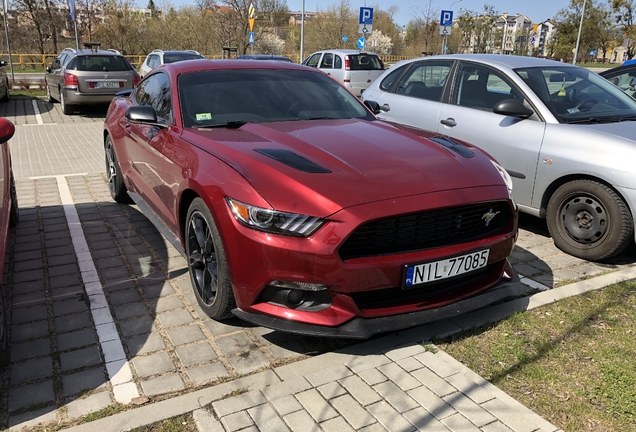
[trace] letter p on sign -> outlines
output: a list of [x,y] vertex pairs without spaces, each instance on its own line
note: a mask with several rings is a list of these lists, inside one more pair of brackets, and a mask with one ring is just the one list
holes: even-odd
[[443,10],[441,14],[440,22],[440,26],[450,26],[452,25],[452,21],[453,13],[452,11]]

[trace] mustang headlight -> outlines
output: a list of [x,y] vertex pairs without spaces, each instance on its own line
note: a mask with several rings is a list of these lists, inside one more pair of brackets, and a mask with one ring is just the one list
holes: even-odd
[[324,224],[325,220],[317,217],[299,214],[283,212],[270,209],[262,208],[246,204],[227,197],[226,200],[235,218],[242,224],[250,228],[270,233],[300,237],[308,237]]
[[497,170],[501,176],[508,189],[510,197],[512,195],[513,187],[513,183],[511,177],[503,167],[494,161],[491,160],[492,163]]

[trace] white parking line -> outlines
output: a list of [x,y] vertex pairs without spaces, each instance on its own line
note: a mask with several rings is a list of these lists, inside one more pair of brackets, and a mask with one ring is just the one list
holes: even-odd
[[37,101],[36,100],[32,100],[32,104],[34,109],[35,114],[38,125],[40,125],[44,124],[38,107],[37,105]]
[[61,199],[83,282],[90,302],[90,307],[97,334],[101,345],[108,374],[116,401],[123,404],[127,404],[134,398],[139,396],[139,392],[133,380],[133,376],[111,313],[90,251],[85,237],[66,177],[87,175],[86,173],[33,177],[31,179],[56,178]]

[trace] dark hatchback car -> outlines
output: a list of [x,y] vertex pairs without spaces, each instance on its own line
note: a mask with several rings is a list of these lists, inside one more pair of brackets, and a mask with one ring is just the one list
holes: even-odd
[[517,237],[517,209],[510,196],[511,178],[487,154],[472,146],[434,134],[378,121],[366,106],[340,84],[313,68],[282,62],[235,60],[195,60],[161,66],[148,74],[131,94],[113,99],[103,126],[107,176],[113,200],[125,204],[131,197],[187,259],[192,284],[201,308],[217,321],[234,315],[255,324],[289,332],[339,337],[362,338],[451,316],[507,297],[518,284],[505,284],[514,274],[507,260]]
[[131,89],[140,81],[140,77],[125,57],[115,50],[99,50],[100,43],[86,43],[84,49],[65,48],[54,60],[49,68],[47,67],[45,77],[48,102],[59,101],[64,114],[68,115],[72,114],[78,105],[108,104],[119,91]]

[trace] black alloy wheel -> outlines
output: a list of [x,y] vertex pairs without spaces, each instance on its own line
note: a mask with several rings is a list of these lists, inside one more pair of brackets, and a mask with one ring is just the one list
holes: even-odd
[[633,239],[633,233],[634,227],[632,215],[624,201],[613,189],[606,185],[592,180],[576,180],[567,183],[558,188],[549,201],[547,212],[547,224],[551,235],[557,247],[572,255],[586,260],[597,261],[613,257],[623,251]]
[[190,206],[186,220],[185,235],[186,253],[191,281],[199,304],[208,316],[216,320],[226,319],[232,316],[231,311],[235,305],[233,292],[222,243],[214,220],[205,202],[200,198],[196,198]]

